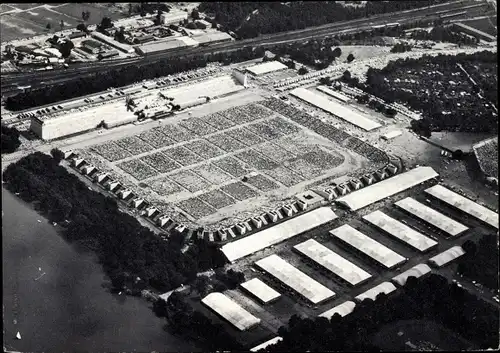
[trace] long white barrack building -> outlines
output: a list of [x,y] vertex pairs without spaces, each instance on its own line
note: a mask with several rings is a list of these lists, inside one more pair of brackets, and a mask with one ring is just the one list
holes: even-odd
[[431,225],[441,230],[450,236],[456,236],[469,228],[435,210],[421,203],[410,197],[408,197],[395,203],[396,206],[404,210],[410,214]]
[[392,282],[399,284],[400,286],[404,286],[406,283],[409,277],[412,277],[419,278],[428,274],[432,271],[430,267],[428,265],[424,264],[419,264],[402,273],[392,278]]
[[310,104],[342,119],[364,130],[369,131],[381,127],[380,124],[335,101],[332,101],[319,95],[304,88],[298,88],[291,91],[290,94],[295,97],[305,101]]
[[382,230],[391,236],[407,244],[420,252],[428,251],[438,245],[438,242],[418,232],[404,224],[378,210],[366,215],[362,218],[374,226]]
[[451,206],[497,229],[499,228],[498,214],[479,204],[440,185],[436,185],[425,190],[426,193]]
[[344,103],[347,103],[351,101],[351,99],[343,94],[337,91],[335,91],[325,86],[318,86],[317,89],[318,90],[322,92],[339,100]]
[[240,286],[257,298],[260,301],[265,304],[277,300],[281,295],[281,294],[256,277],[250,280],[240,284]]
[[356,300],[360,302],[367,298],[369,299],[376,300],[377,295],[382,293],[389,294],[397,290],[397,288],[392,283],[388,282],[384,282],[380,284],[355,297]]
[[442,267],[446,265],[465,254],[465,252],[461,246],[453,246],[453,247],[429,259],[429,263],[434,266],[440,268],[438,267]]
[[351,313],[354,309],[356,305],[356,303],[352,301],[345,301],[345,302],[341,304],[336,306],[333,308],[326,311],[319,315],[317,316],[322,317],[323,317],[329,320],[336,314],[338,314],[342,317],[346,316]]
[[272,227],[235,241],[224,245],[221,249],[224,254],[230,262],[232,262],[258,251],[286,240],[304,232],[331,221],[337,218],[336,214],[328,207],[322,207],[296,217]]
[[228,321],[234,326],[241,331],[247,330],[259,324],[261,320],[254,316],[228,297],[221,293],[214,292],[209,294],[204,298],[202,299],[202,303],[206,305],[215,312]]
[[246,70],[253,74],[253,75],[258,76],[271,72],[272,72],[281,70],[289,68],[287,66],[278,61],[271,61],[267,62],[255,65],[248,68]]
[[413,187],[438,176],[438,174],[430,167],[419,167],[397,175],[366,187],[339,198],[335,201],[354,211],[358,210],[391,196]]
[[372,276],[369,273],[331,250],[313,239],[310,239],[295,246],[294,249],[331,272],[345,281],[354,286],[366,281]]
[[298,293],[313,304],[317,304],[325,301],[333,297],[335,293],[323,285],[307,275],[276,255],[271,255],[254,263],[260,268],[284,284]]
[[278,336],[254,347],[249,350],[252,352],[256,352],[267,347],[267,346],[275,344],[281,341],[282,341],[282,337]]
[[407,261],[407,259],[399,254],[383,245],[354,228],[346,224],[330,231],[329,234],[363,253],[383,266],[388,269],[391,269]]

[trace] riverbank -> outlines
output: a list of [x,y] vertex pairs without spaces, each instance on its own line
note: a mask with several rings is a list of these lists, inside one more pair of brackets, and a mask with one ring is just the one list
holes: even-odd
[[[52,352],[73,351],[202,351],[195,343],[173,335],[164,330],[165,320],[156,317],[145,299],[113,294],[106,288],[110,285],[110,280],[103,272],[94,255],[79,252],[62,238],[53,225],[35,211],[32,207],[2,187],[3,282],[4,326],[4,347],[12,351],[47,351]],[[18,330],[23,338],[16,341],[15,336]]]

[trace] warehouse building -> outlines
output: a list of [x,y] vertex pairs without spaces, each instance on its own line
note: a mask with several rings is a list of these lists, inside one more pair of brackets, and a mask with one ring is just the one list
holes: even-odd
[[339,198],[335,201],[347,207],[352,211],[356,211],[377,202],[413,187],[431,179],[435,178],[439,175],[430,167],[419,167],[369,186],[345,196]]
[[254,264],[285,285],[298,293],[307,300],[313,304],[319,304],[335,296],[335,293],[323,285],[296,268],[275,254],[255,262],[257,263]]
[[401,209],[424,222],[429,224],[440,230],[449,236],[453,237],[458,235],[467,230],[468,228],[460,223],[423,204],[410,197],[408,197],[395,203],[396,206]]
[[371,278],[370,274],[359,267],[313,239],[310,239],[295,246],[294,249],[314,262],[321,266],[348,283],[353,286],[361,284]]
[[453,247],[429,259],[429,263],[435,267],[439,268],[444,266],[457,259],[465,254],[465,252],[462,247],[458,246],[453,246]]
[[326,311],[319,315],[319,317],[323,317],[329,320],[336,314],[338,314],[342,317],[346,316],[353,312],[354,309],[356,305],[356,303],[352,301],[345,301],[345,302],[333,308]]
[[377,296],[382,293],[386,294],[387,295],[397,290],[397,288],[392,283],[388,282],[384,282],[380,284],[357,296],[355,298],[356,301],[361,302],[365,299],[370,299],[374,301],[375,301]]
[[290,92],[291,95],[310,104],[335,116],[366,131],[370,131],[378,128],[382,126],[378,122],[374,121],[338,102],[330,100],[307,89],[303,88],[296,88]]
[[259,350],[264,349],[269,346],[277,343],[281,341],[282,341],[282,337],[278,336],[277,336],[261,344],[250,349],[251,352],[258,352]]
[[160,19],[161,23],[164,25],[168,26],[174,24],[178,24],[183,21],[188,19],[188,13],[184,11],[177,11],[171,10],[170,12],[161,14]]
[[140,55],[146,56],[150,55],[164,52],[168,52],[183,49],[189,47],[196,46],[198,43],[190,38],[188,37],[177,37],[173,38],[168,38],[164,40],[161,40],[140,45],[135,48],[136,52]]
[[207,295],[206,297],[202,299],[202,303],[207,306],[217,314],[229,322],[240,331],[246,331],[258,325],[261,320],[254,316],[228,297],[221,293],[214,292]]
[[245,290],[256,298],[263,304],[267,304],[272,302],[278,299],[281,295],[281,294],[257,278],[254,278],[239,285]]
[[440,185],[436,185],[425,190],[425,193],[445,203],[453,208],[457,209],[497,229],[499,228],[498,213],[492,211],[487,208]]
[[350,98],[343,94],[337,91],[335,91],[325,86],[318,86],[317,89],[318,90],[330,96],[335,98],[343,103],[350,103],[352,100]]
[[329,232],[330,235],[358,251],[364,254],[387,269],[391,269],[406,262],[408,260],[399,254],[364,234],[349,225],[345,224]]
[[119,42],[110,37],[96,31],[95,31],[90,35],[94,38],[119,50],[125,53],[129,54],[134,52],[134,48],[130,46]]
[[401,286],[405,285],[409,277],[421,278],[422,277],[427,275],[431,273],[431,269],[428,265],[424,264],[419,264],[402,273],[392,278],[392,282],[393,282]]
[[383,231],[389,235],[419,251],[424,252],[434,248],[438,245],[438,242],[418,232],[393,218],[388,216],[381,211],[377,210],[367,215],[363,216],[363,219],[372,225]]
[[278,61],[271,61],[267,62],[255,65],[248,68],[246,70],[255,76],[259,76],[272,72],[283,70],[288,68],[287,66]]
[[221,249],[224,254],[230,262],[232,262],[258,251],[286,240],[304,232],[331,221],[337,218],[336,214],[328,207],[322,207],[306,213],[274,226],[233,242],[224,245]]
[[233,39],[228,33],[222,32],[217,32],[213,33],[206,33],[198,35],[193,35],[191,38],[201,45],[206,45],[227,42],[233,40]]

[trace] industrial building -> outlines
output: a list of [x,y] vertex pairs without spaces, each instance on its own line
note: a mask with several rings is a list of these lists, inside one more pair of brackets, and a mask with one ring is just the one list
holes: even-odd
[[347,207],[352,211],[356,211],[386,198],[406,190],[438,176],[438,174],[430,167],[419,167],[395,176],[351,193],[336,200],[339,203]]
[[314,262],[318,264],[343,280],[354,286],[362,283],[371,278],[370,274],[364,270],[331,250],[313,239],[310,239],[295,246],[294,249]]
[[381,136],[381,138],[387,141],[391,140],[397,137],[402,135],[402,132],[398,130],[393,130],[395,131],[391,131]]
[[428,265],[424,264],[419,264],[402,273],[392,278],[392,282],[393,282],[401,286],[405,285],[409,277],[421,278],[422,277],[427,275],[431,273],[431,269]]
[[184,11],[177,11],[171,10],[170,12],[166,13],[162,13],[160,16],[160,20],[162,24],[168,26],[174,24],[178,24],[183,21],[188,19],[188,13]]
[[256,262],[255,265],[257,266],[288,287],[292,289],[313,304],[319,304],[335,296],[335,293],[323,285],[307,275],[276,255],[272,255]]
[[364,234],[349,225],[346,224],[330,231],[330,235],[358,251],[364,254],[387,269],[391,269],[407,261],[407,259],[399,254]]
[[109,128],[130,123],[137,120],[137,116],[134,115],[133,112],[127,111],[125,104],[121,101],[116,103],[106,105],[106,107],[92,107],[94,108],[73,112],[63,112],[55,116],[47,115],[31,118],[30,130],[43,140],[51,140],[78,134],[86,132],[95,129],[101,125]]
[[250,67],[246,69],[247,71],[256,76],[258,76],[266,74],[272,72],[283,70],[288,68],[287,66],[278,61],[270,61],[264,63],[258,64]]
[[128,54],[134,53],[134,49],[130,46],[119,42],[110,37],[96,31],[93,31],[91,35],[92,37],[121,51]]
[[257,352],[262,349],[265,349],[267,346],[275,344],[281,341],[282,341],[282,337],[278,336],[254,347],[250,349],[250,352]]
[[459,22],[455,22],[452,26],[453,29],[459,32],[462,32],[472,36],[478,39],[479,40],[483,40],[489,42],[494,42],[496,41],[496,37],[472,27],[469,26]]
[[201,45],[206,45],[227,42],[233,40],[233,39],[228,33],[222,32],[215,32],[211,33],[206,33],[198,35],[193,35],[191,38]]
[[445,203],[453,208],[457,209],[497,229],[499,228],[498,213],[492,211],[487,208],[440,185],[436,185],[425,190],[425,193]]
[[322,317],[323,317],[329,320],[336,314],[338,314],[342,317],[349,315],[354,309],[356,305],[356,303],[352,301],[346,301],[341,304],[336,306],[333,308],[326,311],[319,315],[317,316]]
[[395,203],[396,206],[422,221],[427,223],[444,232],[449,236],[456,236],[467,230],[468,228],[460,223],[427,206],[410,197],[408,197]]
[[198,45],[198,42],[195,41],[188,37],[177,37],[173,38],[169,38],[162,40],[146,43],[142,45],[135,47],[136,52],[140,55],[146,56],[159,53],[165,52],[169,52],[173,50],[177,50]]
[[428,251],[438,245],[438,242],[418,232],[393,218],[388,216],[381,211],[378,210],[362,217],[364,220],[393,237],[421,252]]
[[349,103],[352,101],[351,98],[350,98],[343,94],[337,91],[335,91],[325,86],[318,86],[317,89],[318,90],[330,96],[335,98],[344,103]]
[[337,218],[336,214],[328,207],[321,207],[310,212],[303,214],[284,222],[246,237],[224,245],[221,249],[224,254],[230,262],[232,262],[258,251],[286,240],[311,229],[331,221]]
[[429,259],[429,263],[435,267],[439,268],[444,266],[457,259],[465,254],[465,252],[461,246],[453,246],[453,247]]
[[362,302],[365,298],[366,299],[376,300],[376,298],[379,294],[383,293],[387,295],[397,290],[397,288],[392,283],[388,282],[384,282],[380,284],[357,296],[355,298],[358,302]]
[[261,320],[254,316],[228,297],[221,293],[214,292],[209,294],[204,298],[202,299],[202,303],[207,306],[216,313],[229,322],[239,330],[242,331],[248,330],[259,324]]
[[304,88],[297,88],[290,92],[291,95],[310,104],[354,125],[366,131],[371,131],[382,126],[378,123],[368,118],[337,102],[325,98]]
[[259,300],[262,304],[267,304],[276,300],[281,296],[281,294],[257,278],[254,278],[239,285],[245,290]]

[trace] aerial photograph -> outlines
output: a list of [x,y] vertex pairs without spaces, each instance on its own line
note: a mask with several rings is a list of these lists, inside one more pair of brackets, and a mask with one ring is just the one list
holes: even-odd
[[497,0],[381,0],[373,1],[50,3],[0,3],[3,334],[3,352],[348,352],[463,351],[497,350],[500,346]]

